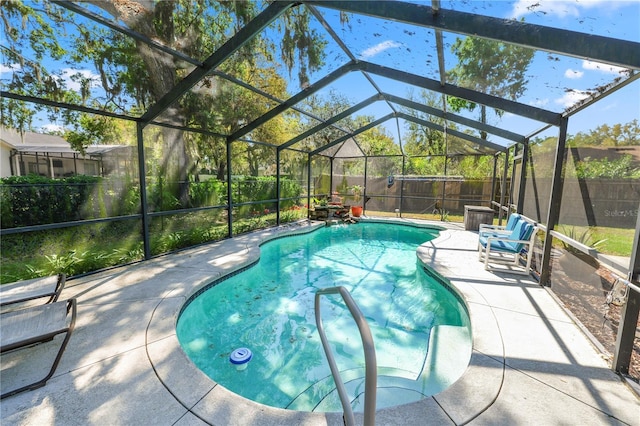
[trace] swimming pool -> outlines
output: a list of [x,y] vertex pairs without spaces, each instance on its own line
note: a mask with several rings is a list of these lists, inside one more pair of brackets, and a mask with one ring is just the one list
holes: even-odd
[[[370,325],[376,347],[378,363],[378,408],[414,401],[439,392],[454,382],[466,369],[471,353],[471,336],[468,317],[464,304],[454,291],[432,276],[417,262],[415,252],[417,246],[437,236],[437,231],[400,225],[362,223],[355,225],[324,228],[311,233],[274,240],[263,245],[259,262],[235,275],[216,281],[187,301],[178,319],[177,334],[183,349],[194,363],[211,378],[228,389],[247,398],[270,406],[306,411],[342,411],[316,329],[313,306],[315,291],[320,288],[342,285],[350,291]],[[355,323],[339,298],[325,297],[322,304],[323,321],[345,384],[352,395],[354,410],[361,409],[360,397],[364,386],[363,351]],[[229,361],[230,353],[241,347],[249,348],[254,355],[242,370]]]

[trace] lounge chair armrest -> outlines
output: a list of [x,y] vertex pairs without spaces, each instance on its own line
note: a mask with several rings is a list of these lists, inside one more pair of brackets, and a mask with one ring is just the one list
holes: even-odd
[[503,242],[516,243],[520,244],[521,243],[526,244],[531,243],[532,239],[522,240],[518,240],[502,238],[503,237],[501,237],[492,236],[487,238],[487,244],[490,244],[491,240],[498,240]]
[[503,236],[507,236],[510,235],[511,231],[504,229],[482,229],[478,232],[480,236],[487,236],[491,235],[495,237],[498,236],[499,238],[503,238]]
[[479,224],[479,230],[487,229],[490,230],[503,230],[507,227],[503,225]]

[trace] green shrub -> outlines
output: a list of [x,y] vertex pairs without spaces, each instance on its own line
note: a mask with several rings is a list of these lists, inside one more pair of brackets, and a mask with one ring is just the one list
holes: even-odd
[[190,183],[189,192],[190,202],[192,207],[201,207],[214,206],[223,204],[227,197],[225,183],[216,179],[211,179],[201,182],[194,182]]
[[147,200],[150,211],[167,211],[177,209],[181,207],[179,200],[174,194],[173,188],[167,183],[163,177],[160,177],[156,179],[148,179],[147,184]]
[[140,210],[139,189],[128,179],[108,179],[97,177],[80,175],[61,179],[55,179],[34,175],[14,176],[0,179],[0,204],[1,208],[0,227],[8,228],[46,224],[123,215],[135,213]]
[[[232,194],[234,204],[256,201],[269,200],[275,200],[277,197],[277,178],[272,176],[264,177],[257,177],[245,176],[232,180]],[[290,179],[281,177],[280,182],[280,197],[283,199],[298,198],[302,193],[302,187],[298,182]],[[250,210],[263,211],[264,209],[273,208],[273,202],[253,205]],[[286,200],[281,203],[281,208],[289,208],[296,204],[296,200]]]
[[615,160],[610,160],[606,157],[602,159],[592,159],[589,157],[584,158],[584,160],[576,162],[575,167],[575,172],[568,170],[566,177],[571,177],[575,173],[575,177],[582,179],[594,179],[598,178],[611,179],[623,179],[627,178],[634,179],[640,178],[640,169],[632,167],[632,155],[625,155],[620,158]]

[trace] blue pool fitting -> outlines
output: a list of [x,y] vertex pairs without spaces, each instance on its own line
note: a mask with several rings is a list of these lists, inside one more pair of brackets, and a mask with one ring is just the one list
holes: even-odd
[[230,358],[230,363],[238,365],[244,364],[250,361],[252,357],[252,353],[250,349],[246,348],[238,348],[231,353]]

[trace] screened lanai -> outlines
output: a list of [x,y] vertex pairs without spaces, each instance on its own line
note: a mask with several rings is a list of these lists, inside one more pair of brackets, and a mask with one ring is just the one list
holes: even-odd
[[[307,218],[316,205],[331,200],[362,205],[365,216],[463,222],[466,205],[493,208],[497,224],[516,211],[542,227],[533,256],[536,279],[586,315],[581,319],[612,356],[612,369],[639,379],[640,372],[630,367],[632,356],[640,358],[636,332],[640,299],[637,288],[640,271],[640,195],[640,82],[639,3],[440,1],[427,2],[282,1],[274,2],[82,2],[56,1],[3,3],[2,126],[24,132],[61,134],[79,152],[95,143],[135,146],[134,165],[101,179],[30,180],[2,181],[3,283],[61,269],[73,276],[147,259],[175,251]],[[623,307],[605,307],[605,296],[620,279],[629,284],[628,300]],[[71,233],[75,236],[73,248],[58,243]],[[102,249],[91,242],[102,237]]]

